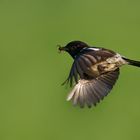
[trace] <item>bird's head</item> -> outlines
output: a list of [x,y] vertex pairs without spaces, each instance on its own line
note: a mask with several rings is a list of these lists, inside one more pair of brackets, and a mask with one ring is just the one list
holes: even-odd
[[66,51],[67,52],[74,58],[79,54],[82,49],[87,47],[89,46],[85,43],[81,41],[71,41],[73,42],[69,42],[65,47],[58,46],[60,47],[58,48],[60,52],[62,51]]

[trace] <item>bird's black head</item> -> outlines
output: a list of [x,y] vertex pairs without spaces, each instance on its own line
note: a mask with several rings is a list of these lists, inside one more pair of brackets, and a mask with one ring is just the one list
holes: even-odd
[[73,41],[69,43],[64,47],[59,47],[59,50],[62,51],[66,51],[67,52],[74,58],[78,55],[83,48],[89,47],[87,44],[81,41]]

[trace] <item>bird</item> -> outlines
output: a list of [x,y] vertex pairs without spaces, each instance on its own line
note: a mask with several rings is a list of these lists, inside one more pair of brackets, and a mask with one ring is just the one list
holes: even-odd
[[91,46],[84,42],[76,40],[77,41],[73,41],[69,42],[66,46],[59,46],[58,50],[61,52],[64,51],[68,53],[72,57],[74,61],[72,64],[70,72],[68,76],[68,77],[63,84],[70,84],[70,87],[73,87],[72,91],[68,94],[67,101],[72,101],[73,105],[75,106],[77,105],[83,108],[86,106],[89,108],[93,107],[91,106],[96,106],[100,101],[104,99],[104,97],[108,95],[113,88],[116,82],[119,77],[120,71],[120,67],[124,65],[131,65],[135,66],[140,67],[140,61],[137,61],[129,59],[111,50],[100,47],[97,47]]

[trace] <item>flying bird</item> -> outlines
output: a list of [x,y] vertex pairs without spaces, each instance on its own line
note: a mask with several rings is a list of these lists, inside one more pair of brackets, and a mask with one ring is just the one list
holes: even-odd
[[80,41],[73,41],[69,43],[64,47],[59,46],[59,51],[65,51],[69,53],[74,60],[68,77],[64,83],[62,84],[68,83],[71,85],[69,86],[74,86],[72,91],[69,94],[67,98],[68,102],[70,99],[74,105],[79,105],[82,109],[86,104],[89,108],[93,106],[95,106],[111,91],[119,76],[120,67],[124,65],[131,65],[135,66],[140,67],[140,61],[137,61],[129,59],[111,50],[103,48],[97,47],[92,47],[87,44],[87,43]]

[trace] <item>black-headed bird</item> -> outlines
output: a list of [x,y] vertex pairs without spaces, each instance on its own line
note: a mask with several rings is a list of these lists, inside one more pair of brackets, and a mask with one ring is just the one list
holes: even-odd
[[67,98],[68,102],[70,99],[73,103],[73,105],[78,105],[82,108],[86,105],[90,108],[92,105],[97,106],[95,105],[101,101],[99,100],[103,100],[104,97],[107,96],[110,91],[111,91],[119,76],[119,68],[124,65],[126,65],[126,64],[140,67],[140,61],[137,61],[131,60],[111,50],[105,49],[106,48],[95,47],[91,47],[87,44],[81,41],[73,41],[69,43],[64,47],[59,46],[59,51],[65,51],[69,53],[72,57],[74,60],[69,75],[67,79],[64,83],[70,83],[70,87],[74,85],[73,89],[69,94]]

